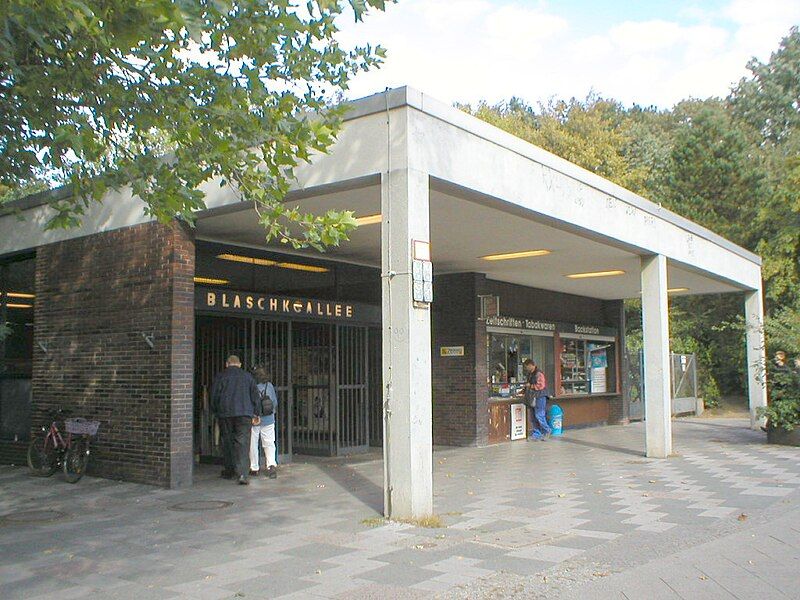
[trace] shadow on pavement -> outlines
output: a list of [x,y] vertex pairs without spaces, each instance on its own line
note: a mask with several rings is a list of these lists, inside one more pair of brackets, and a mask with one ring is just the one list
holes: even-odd
[[605,450],[616,453],[625,454],[638,457],[640,458],[644,456],[644,452],[633,450],[626,448],[593,442],[567,437],[561,437],[559,441],[562,443],[568,443]]
[[329,477],[344,490],[369,508],[380,514],[383,512],[383,490],[382,485],[377,484],[346,462],[326,463],[319,465],[325,474]]

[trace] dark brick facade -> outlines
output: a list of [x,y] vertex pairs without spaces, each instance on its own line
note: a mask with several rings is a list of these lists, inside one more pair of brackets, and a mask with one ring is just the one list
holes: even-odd
[[26,454],[28,442],[24,442],[11,440],[0,440],[0,464],[21,465],[25,464],[26,460]]
[[[488,422],[486,418],[478,418],[478,414],[485,414],[487,397],[475,377],[477,365],[485,361],[485,348],[475,344],[478,323],[476,287],[479,275],[471,273],[441,275],[436,278],[436,300],[432,305],[431,325],[432,347],[432,375],[433,435],[435,444],[452,445],[481,445],[487,436]],[[464,356],[441,357],[439,349],[443,346],[464,346]]]
[[[490,280],[480,273],[462,273],[436,276],[436,301],[433,305],[432,322],[432,335],[433,435],[435,444],[465,446],[486,445],[488,441],[488,407],[485,323],[478,318],[480,310],[479,295],[500,295],[501,314],[536,318],[538,319],[615,327],[624,336],[624,315],[621,301],[607,301],[531,288]],[[621,394],[593,400],[592,410],[597,411],[597,402],[602,402],[604,416],[606,401],[608,418],[601,422],[620,423],[627,421],[627,410]],[[440,346],[465,346],[464,357],[440,357]],[[626,372],[624,362],[620,369],[621,375]],[[619,346],[624,347],[624,337],[621,337]],[[620,360],[624,361],[624,353],[620,353]]]
[[44,246],[37,248],[33,375],[33,426],[44,422],[46,409],[61,406],[72,409],[74,414],[101,421],[101,429],[94,445],[90,469],[99,476],[177,487],[191,484],[193,460],[192,433],[193,406],[194,324],[193,278],[195,258],[193,236],[182,225],[145,224]]

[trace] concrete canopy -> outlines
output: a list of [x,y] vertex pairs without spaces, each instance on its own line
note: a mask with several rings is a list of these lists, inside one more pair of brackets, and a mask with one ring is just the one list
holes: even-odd
[[[719,293],[751,290],[760,288],[760,258],[711,232],[585,170],[409,88],[400,88],[354,102],[350,117],[333,152],[301,170],[299,188],[290,201],[307,210],[350,209],[358,216],[380,214],[380,174],[400,165],[418,169],[430,176],[430,220],[432,251],[436,273],[475,271],[494,279],[551,290],[608,299],[634,298],[640,295],[639,257],[662,253],[668,258],[668,285],[675,295]],[[219,197],[198,223],[198,237],[264,247],[263,235],[248,206],[231,205],[230,198]],[[326,258],[380,267],[380,225],[359,227],[346,245],[327,251]],[[488,262],[482,256],[538,249],[550,250],[547,256]],[[621,270],[623,275],[599,278],[569,279],[568,273]]]
[[[711,232],[604,179],[411,88],[398,88],[352,102],[347,121],[332,152],[299,169],[298,186],[288,200],[310,210],[351,209],[358,216],[380,214],[380,175],[398,167],[418,170],[430,176],[430,219],[432,250],[436,273],[475,271],[497,280],[606,299],[635,298],[640,294],[639,257],[659,253],[667,256],[669,288],[689,288],[674,295],[760,290],[760,258]],[[15,202],[16,213],[0,217],[0,254],[22,251],[47,243],[114,229],[146,221],[142,203],[126,190],[110,194],[103,204],[90,207],[79,229],[42,231],[49,212],[46,203],[52,193]],[[264,247],[263,235],[251,209],[231,189],[209,182],[206,186],[208,210],[198,215],[197,237]],[[380,266],[380,225],[360,227],[343,247],[329,250],[324,258]],[[551,250],[548,256],[489,262],[480,258],[484,255],[537,249]],[[624,276],[569,280],[567,273],[622,269]]]

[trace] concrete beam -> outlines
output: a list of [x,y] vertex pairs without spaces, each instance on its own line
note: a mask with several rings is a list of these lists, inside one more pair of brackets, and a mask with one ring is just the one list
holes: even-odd
[[386,172],[382,179],[382,279],[384,442],[385,516],[396,519],[417,519],[430,516],[433,509],[430,309],[414,307],[412,300],[412,240],[429,242],[429,179],[426,173],[406,168]]
[[641,258],[642,302],[642,318],[643,326],[646,444],[646,456],[656,458],[666,458],[672,453],[671,407],[668,301],[667,286],[667,258],[663,255],[655,255]]
[[758,408],[767,406],[766,367],[766,357],[764,331],[764,312],[761,288],[745,293],[745,302],[746,348],[748,390],[751,428],[758,429],[765,424],[765,419],[757,417]]

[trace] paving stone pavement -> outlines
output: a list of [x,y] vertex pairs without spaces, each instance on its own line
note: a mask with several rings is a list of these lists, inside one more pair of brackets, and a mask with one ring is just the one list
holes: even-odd
[[[568,431],[561,440],[505,444],[486,448],[438,449],[435,453],[435,509],[447,527],[432,529],[380,520],[382,471],[379,456],[300,461],[282,467],[279,480],[258,479],[246,488],[217,478],[218,468],[201,467],[194,488],[176,491],[86,477],[73,487],[58,478],[36,479],[21,468],[0,467],[0,598],[208,599],[245,598],[317,599],[464,598],[800,598],[800,449],[765,445],[763,433],[750,431],[745,420],[684,419],[674,422],[676,456],[664,461],[642,458],[642,424]],[[213,502],[231,503],[212,511]]]

